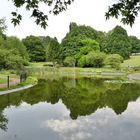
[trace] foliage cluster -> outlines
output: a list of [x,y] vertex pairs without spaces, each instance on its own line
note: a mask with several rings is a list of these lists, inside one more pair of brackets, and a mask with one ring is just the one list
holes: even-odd
[[52,38],[48,36],[44,37],[45,36],[40,37],[36,36],[27,36],[26,38],[22,40],[23,43],[26,47],[29,54],[30,60],[32,62],[39,62],[50,61],[54,62],[58,60],[59,56],[59,44],[56,38]]
[[105,65],[110,65],[110,67],[119,69],[118,68],[120,67],[120,63],[122,63],[123,59],[129,59],[130,55],[133,53],[139,53],[140,51],[140,43],[139,45],[140,40],[136,37],[128,36],[126,30],[121,27],[122,26],[117,26],[113,29],[107,33],[102,32],[94,29],[88,26],[82,25],[84,26],[79,26],[75,23],[71,23],[69,29],[70,27],[70,30],[66,35],[62,41],[60,45],[60,57],[64,63],[65,66],[71,66],[71,64],[75,62],[75,64],[74,65],[82,67],[101,67]]
[[0,69],[4,68],[5,69],[18,69],[24,66],[24,65],[28,65],[28,62],[52,62],[54,66],[56,63],[60,63],[66,66],[90,67],[99,67],[108,66],[108,65],[112,68],[117,68],[117,70],[124,59],[128,59],[132,53],[140,53],[140,40],[134,36],[128,36],[126,30],[119,26],[117,26],[113,29],[107,33],[102,32],[94,29],[88,26],[82,25],[79,26],[75,23],[71,23],[69,27],[69,31],[64,38],[60,44],[59,43],[56,38],[52,38],[48,36],[28,36],[21,41],[16,37],[8,37],[3,33],[6,28],[4,24],[4,20],[0,20],[0,32],[1,30],[0,37]]
[[103,49],[104,52],[113,54],[114,53],[120,54],[124,59],[128,59],[130,57],[131,53],[131,49],[132,47],[128,36],[126,30],[119,26],[116,26],[113,30],[108,33],[106,39],[106,43]]
[[123,61],[123,57],[118,54],[112,54],[108,55],[105,59],[105,64],[111,66],[109,67],[119,69],[120,67],[120,65]]
[[88,26],[82,25],[83,26],[79,26],[75,23],[71,23],[69,27],[69,31],[70,30],[62,40],[61,45],[60,53],[61,55],[61,59],[64,59],[69,56],[73,56],[77,54],[84,45],[84,43],[82,43],[82,40],[85,40],[86,38],[98,41],[101,47],[104,41],[104,36],[105,36],[103,32],[96,31],[96,30]]
[[1,40],[0,41],[0,69],[19,69],[23,67],[24,65],[28,65],[28,61],[29,59],[28,54],[26,50],[26,48],[18,38],[14,37],[6,37],[6,39],[2,38],[2,36],[0,36]]

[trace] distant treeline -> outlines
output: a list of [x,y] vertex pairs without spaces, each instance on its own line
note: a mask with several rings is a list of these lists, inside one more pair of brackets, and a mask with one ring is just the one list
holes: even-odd
[[113,29],[107,33],[96,30],[89,26],[82,25],[78,25],[75,23],[71,23],[69,27],[69,31],[66,35],[62,40],[60,44],[56,38],[52,38],[48,36],[28,36],[22,40],[20,40],[16,37],[9,37],[5,35],[0,25],[0,69],[4,68],[5,69],[17,69],[29,64],[29,62],[43,62],[50,61],[56,64],[56,63],[67,66],[91,67],[101,67],[105,65],[109,65],[112,67],[119,67],[119,63],[123,62],[123,59],[128,59],[132,53],[140,53],[140,41],[137,37],[133,36],[128,36],[126,30],[119,26],[117,26]]

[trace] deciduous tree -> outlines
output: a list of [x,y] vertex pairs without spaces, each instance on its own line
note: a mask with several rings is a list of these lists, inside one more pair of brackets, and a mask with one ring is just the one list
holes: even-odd
[[123,58],[128,59],[131,53],[131,44],[129,38],[125,29],[124,29],[120,26],[116,26],[115,28],[108,33],[105,47],[103,49],[104,52],[114,54],[118,54],[122,56]]
[[36,62],[41,61],[45,61],[46,59],[46,54],[45,47],[44,47],[40,38],[35,36],[30,36],[26,37],[26,38],[22,40],[24,45],[25,45],[29,54],[30,60],[31,61],[38,61]]

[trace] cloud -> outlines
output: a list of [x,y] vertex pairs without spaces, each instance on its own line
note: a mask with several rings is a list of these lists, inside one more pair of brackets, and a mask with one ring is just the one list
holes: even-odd
[[82,139],[86,140],[86,139],[91,137],[93,135],[90,132],[84,131],[83,132],[85,125],[86,124],[82,125],[84,124],[80,122],[82,121],[74,121],[66,119],[64,120],[52,120],[54,119],[43,122],[41,126],[44,128],[48,128],[52,130],[53,132],[57,133],[62,140],[84,140]]
[[78,128],[78,124],[75,122],[70,121],[72,120],[48,120],[50,121],[45,121],[42,126],[47,127],[51,129],[56,132],[63,133],[67,133],[65,132],[71,131],[77,128]]
[[110,109],[106,107],[107,108],[100,109],[98,110],[93,114],[89,116],[78,117],[78,119],[76,120],[72,120],[69,118],[65,116],[64,118],[58,119],[54,119],[46,120],[41,123],[41,126],[43,129],[52,131],[55,135],[57,135],[59,139],[64,140],[94,140],[92,139],[99,140],[118,140],[125,139],[130,140],[134,138],[136,138],[136,140],[138,140],[139,136],[139,129],[140,125],[138,123],[139,120],[137,116],[140,112],[134,111],[134,108],[138,108],[139,104],[137,100],[136,105],[134,103],[130,103],[126,112],[121,115],[117,115]]

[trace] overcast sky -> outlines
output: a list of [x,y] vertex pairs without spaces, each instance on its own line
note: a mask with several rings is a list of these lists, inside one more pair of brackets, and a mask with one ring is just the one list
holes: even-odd
[[[105,19],[105,13],[108,9],[108,6],[111,5],[114,0],[75,0],[75,2],[70,6],[69,6],[67,11],[62,13],[57,16],[51,16],[49,17],[48,26],[46,30],[43,29],[38,26],[34,23],[34,19],[30,18],[30,13],[25,11],[23,8],[20,11],[23,16],[23,20],[19,26],[14,27],[11,23],[11,11],[15,11],[16,10],[12,3],[7,0],[1,0],[0,9],[0,18],[5,17],[6,17],[6,23],[8,27],[6,34],[10,36],[16,36],[20,38],[23,38],[30,35],[46,36],[48,35],[52,37],[57,37],[59,41],[63,38],[68,31],[70,22],[75,22],[80,25],[85,24],[85,25],[93,27],[95,29],[103,31],[108,31],[115,27],[116,25],[120,25],[126,29],[129,35],[134,35],[140,38],[140,33],[139,29],[140,21],[140,16],[137,18],[135,23],[131,29],[131,27],[122,25],[119,21],[115,19],[111,19],[107,21]],[[45,12],[46,8],[43,4],[40,8]]]

